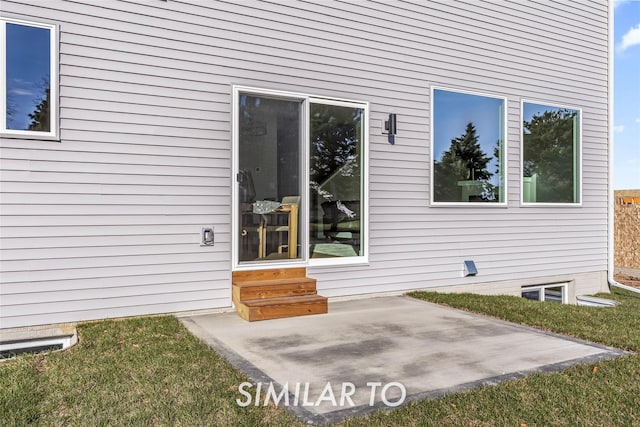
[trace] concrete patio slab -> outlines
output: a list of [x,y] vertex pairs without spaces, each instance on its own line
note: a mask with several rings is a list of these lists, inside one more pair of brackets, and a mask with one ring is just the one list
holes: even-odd
[[212,314],[180,318],[184,325],[252,379],[254,384],[245,384],[238,391],[238,402],[243,405],[276,401],[310,424],[326,424],[340,421],[346,417],[365,414],[380,408],[397,406],[416,400],[432,398],[541,371],[557,371],[578,363],[591,362],[621,356],[623,351],[544,332],[479,315],[469,313],[406,297],[374,298],[330,303],[329,314],[248,323],[234,313]]

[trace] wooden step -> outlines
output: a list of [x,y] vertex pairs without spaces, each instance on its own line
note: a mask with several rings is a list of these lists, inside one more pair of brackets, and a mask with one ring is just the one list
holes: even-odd
[[293,296],[273,298],[262,298],[245,300],[235,305],[240,316],[247,321],[254,321],[318,314],[323,314],[328,312],[328,298],[317,295],[304,295],[300,296]]
[[238,313],[243,319],[250,321],[273,319],[315,314],[328,313],[328,303],[326,297],[318,296],[316,290],[316,280],[306,277],[306,268],[292,268],[248,271],[232,272],[232,299]]
[[298,277],[306,277],[306,267],[299,267],[297,268],[271,269],[265,270],[236,271],[232,273],[232,282],[249,281],[254,281],[271,280]]
[[316,280],[305,277],[293,277],[291,278],[252,281],[239,281],[233,283],[233,294],[234,302],[238,301],[242,301],[250,299],[269,298],[306,295],[316,295]]

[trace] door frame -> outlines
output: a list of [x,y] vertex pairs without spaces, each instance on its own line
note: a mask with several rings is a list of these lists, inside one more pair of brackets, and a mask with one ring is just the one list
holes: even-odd
[[[231,168],[231,231],[232,271],[270,269],[306,266],[368,264],[369,252],[369,173],[368,169],[369,161],[369,102],[314,96],[305,93],[285,91],[238,85],[232,85],[232,109],[231,133],[232,137]],[[300,226],[298,231],[301,247],[300,258],[289,260],[257,261],[239,263],[239,237],[240,228],[238,214],[239,187],[236,180],[239,169],[239,155],[240,145],[238,128],[239,122],[239,110],[238,106],[240,95],[245,94],[296,101],[301,101],[301,122],[302,126],[300,154],[302,158],[300,163],[301,196],[299,215]],[[314,259],[309,258],[309,172],[310,163],[309,154],[310,122],[309,112],[311,103],[315,103],[355,107],[364,109],[363,137],[362,146],[362,193],[364,213],[361,217],[362,224],[361,243],[365,254],[357,257]]]

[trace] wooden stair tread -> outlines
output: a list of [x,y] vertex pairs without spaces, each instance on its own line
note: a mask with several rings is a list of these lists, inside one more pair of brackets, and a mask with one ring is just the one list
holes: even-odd
[[306,278],[306,268],[302,267],[298,268],[287,268],[283,269],[261,270],[237,271],[232,273],[232,282],[245,281],[260,281],[274,279],[280,279],[297,277],[302,278]]
[[241,288],[259,287],[268,286],[286,285],[307,284],[315,284],[316,280],[311,278],[303,277],[296,277],[292,278],[272,279],[266,280],[234,281],[232,285]]
[[285,297],[307,295],[316,295],[316,279],[302,278],[297,278],[284,278],[267,280],[234,282],[232,294],[234,302],[240,302],[245,300],[271,298]]
[[279,305],[284,305],[307,304],[313,303],[326,302],[328,298],[317,295],[301,295],[299,296],[292,296],[268,298],[251,299],[242,301],[240,302],[250,308],[274,306]]

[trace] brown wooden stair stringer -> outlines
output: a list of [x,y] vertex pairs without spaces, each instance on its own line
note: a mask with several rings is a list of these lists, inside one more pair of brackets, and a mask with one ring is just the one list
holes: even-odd
[[317,294],[315,279],[306,277],[306,268],[287,268],[266,270],[244,271],[232,273],[232,299],[238,313],[245,320],[252,321],[291,317],[316,314],[328,313],[328,299]]

